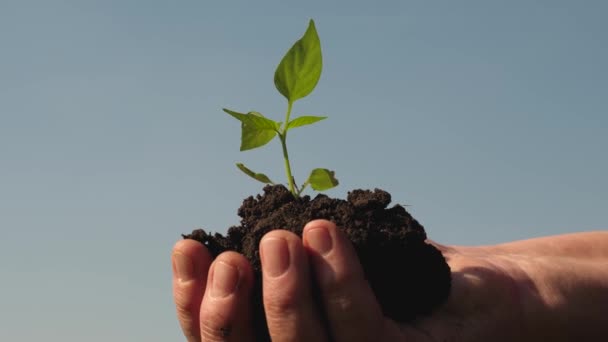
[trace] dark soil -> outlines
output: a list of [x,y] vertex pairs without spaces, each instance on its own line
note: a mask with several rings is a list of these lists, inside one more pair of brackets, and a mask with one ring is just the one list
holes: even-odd
[[433,246],[425,242],[427,237],[424,228],[400,205],[388,206],[391,201],[390,194],[382,190],[355,190],[348,193],[347,200],[333,199],[320,193],[313,200],[307,195],[296,200],[283,185],[264,187],[264,194],[246,198],[238,211],[242,225],[230,227],[226,237],[217,233],[213,235],[199,229],[183,237],[199,241],[205,245],[214,256],[226,250],[233,250],[244,254],[252,264],[255,276],[254,301],[254,324],[258,341],[269,341],[262,302],[260,264],[258,245],[263,235],[272,229],[287,229],[301,236],[304,225],[314,219],[324,218],[331,221],[343,229],[353,243],[368,280],[386,316],[401,322],[408,322],[419,316],[429,314],[447,299],[451,283],[450,270],[441,253]]

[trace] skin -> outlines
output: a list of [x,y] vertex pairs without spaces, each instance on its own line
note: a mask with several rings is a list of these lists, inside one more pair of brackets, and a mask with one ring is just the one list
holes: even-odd
[[[399,324],[384,316],[366,281],[350,242],[332,222],[316,219],[305,227],[302,239],[287,231],[278,230],[267,233],[260,244],[263,273],[263,297],[269,331],[273,341],[568,341],[576,340],[598,341],[608,335],[608,325],[603,323],[608,313],[608,232],[589,232],[526,240],[497,245],[472,247],[435,245],[442,251],[452,271],[453,286],[448,301],[432,315],[409,324]],[[250,265],[242,255],[227,251],[213,260],[204,246],[194,240],[178,241],[173,250],[173,289],[178,319],[187,341],[253,341],[249,301],[253,277]],[[311,299],[312,272],[320,289],[323,306],[318,308]]]

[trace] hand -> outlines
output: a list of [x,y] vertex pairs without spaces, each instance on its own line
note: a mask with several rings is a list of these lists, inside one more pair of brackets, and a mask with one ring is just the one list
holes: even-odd
[[[452,270],[453,285],[447,303],[430,316],[408,324],[400,324],[384,316],[364,276],[352,246],[343,233],[330,222],[323,220],[311,221],[305,228],[302,240],[293,233],[281,230],[272,231],[265,235],[260,244],[260,249],[263,272],[263,298],[269,331],[273,341],[477,341],[522,340],[524,332],[520,288],[515,279],[524,276],[509,257],[498,256],[485,248],[450,247],[435,244],[444,254]],[[213,261],[205,247],[196,241],[182,240],[175,245],[173,253],[174,295],[179,322],[188,341],[253,341],[250,314],[250,295],[253,279],[251,267],[243,256],[234,252],[224,252]],[[310,271],[314,273],[322,298],[322,304],[319,308],[312,299],[311,276]],[[394,260],[386,267],[395,267],[398,272],[398,260]]]

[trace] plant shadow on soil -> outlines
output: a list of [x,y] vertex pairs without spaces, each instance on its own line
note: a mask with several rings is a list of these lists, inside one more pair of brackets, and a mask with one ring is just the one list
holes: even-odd
[[253,322],[257,341],[269,341],[262,300],[261,266],[258,248],[261,238],[268,232],[275,229],[289,230],[301,237],[303,228],[310,221],[316,219],[326,219],[333,222],[345,232],[354,246],[367,279],[386,316],[400,322],[408,322],[431,312],[446,301],[451,287],[450,269],[440,251],[432,245],[426,242],[427,236],[423,227],[399,204],[388,207],[392,197],[388,192],[378,189],[372,191],[359,189],[349,192],[346,200],[336,199],[320,194],[313,199],[308,196],[296,198],[282,185],[264,186],[264,194],[246,198],[238,211],[241,221],[240,225],[231,227],[225,235],[208,233],[202,229],[198,229],[182,237],[202,242],[214,257],[229,249],[243,254],[251,263],[254,273],[253,305],[254,309]]

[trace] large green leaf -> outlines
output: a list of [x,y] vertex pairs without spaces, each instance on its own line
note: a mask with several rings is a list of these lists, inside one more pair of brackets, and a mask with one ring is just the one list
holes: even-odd
[[312,92],[319,80],[322,69],[322,57],[320,41],[315,26],[314,21],[310,20],[309,25],[303,37],[294,44],[282,59],[275,72],[274,81],[277,90],[291,103],[306,96]]
[[251,170],[241,163],[237,163],[236,166],[242,171],[249,176],[263,183],[270,184],[274,184],[266,175],[261,173],[257,173]]
[[313,169],[307,181],[311,186],[314,190],[319,191],[327,190],[336,186],[339,184],[338,180],[334,176],[334,171],[329,171],[331,170],[320,168]]
[[252,149],[263,146],[272,140],[276,135],[280,124],[272,120],[265,117],[261,114],[257,112],[250,112],[246,114],[237,112],[224,108],[223,110],[230,115],[241,121],[241,127],[242,129],[240,150],[243,151]]
[[298,127],[306,125],[309,125],[322,120],[326,119],[328,117],[312,116],[302,116],[290,121],[287,126],[287,130]]

